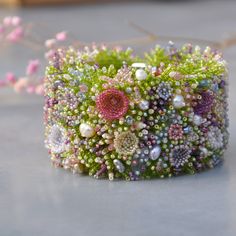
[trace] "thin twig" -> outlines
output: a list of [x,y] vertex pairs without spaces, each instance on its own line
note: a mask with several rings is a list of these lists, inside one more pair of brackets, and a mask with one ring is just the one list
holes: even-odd
[[221,43],[214,41],[202,39],[199,39],[187,37],[171,36],[157,35],[152,32],[151,32],[139,25],[135,23],[130,21],[130,23],[129,21],[130,26],[134,28],[140,32],[145,34],[149,36],[151,38],[156,41],[159,39],[159,40],[168,41],[170,40],[177,41],[193,42],[203,44],[211,45],[215,47],[220,47],[221,45]]

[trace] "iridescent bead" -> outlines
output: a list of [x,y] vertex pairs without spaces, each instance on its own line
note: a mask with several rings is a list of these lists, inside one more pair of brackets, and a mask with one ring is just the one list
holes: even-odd
[[212,90],[215,92],[218,92],[219,88],[218,84],[216,83],[215,82],[212,86]]
[[142,100],[141,102],[140,100],[139,107],[141,110],[148,110],[149,108],[149,101],[145,100]]
[[203,88],[207,88],[209,85],[209,80],[203,80],[199,82],[199,87]]
[[116,159],[115,160],[114,158],[113,163],[118,171],[121,173],[123,173],[125,170],[125,168],[123,164],[120,160]]
[[173,106],[176,108],[181,108],[185,106],[185,104],[184,97],[182,95],[178,94],[179,95],[175,95],[173,99]]
[[126,123],[129,125],[133,124],[134,120],[131,116],[127,116],[126,119]]
[[126,88],[126,93],[130,94],[132,92],[132,88],[131,87],[127,87],[129,88]]
[[197,115],[194,115],[193,118],[193,123],[198,126],[202,124],[202,120],[203,121],[201,116]]
[[186,127],[184,127],[183,130],[185,134],[188,134],[191,130],[192,129],[188,126]]
[[157,160],[160,155],[161,151],[161,149],[159,145],[155,146],[150,152],[150,159],[153,160]]
[[207,148],[203,147],[200,147],[200,149],[204,157],[206,157],[208,154],[208,152]]

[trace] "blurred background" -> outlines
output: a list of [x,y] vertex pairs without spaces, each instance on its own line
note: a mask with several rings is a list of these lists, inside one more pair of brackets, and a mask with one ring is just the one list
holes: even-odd
[[[50,161],[44,146],[43,107],[43,96],[24,93],[16,94],[12,88],[0,88],[0,236],[39,236],[89,235],[98,236],[144,236],[149,235],[174,236],[236,236],[236,161],[235,157],[236,149],[236,79],[236,47],[235,43],[236,27],[236,0],[154,0],[150,1],[76,0],[0,0],[0,19],[13,15],[19,16],[29,27],[28,35],[43,46],[45,39],[55,37],[56,33],[66,31],[71,39],[90,43],[115,42],[119,44],[125,41],[124,47],[133,47],[138,54],[153,47],[157,43],[165,47],[170,39],[178,45],[189,42],[204,47],[215,42],[230,42],[228,47],[222,47],[224,57],[228,62],[230,86],[229,88],[230,144],[225,156],[226,161],[222,167],[194,176],[185,176],[168,180],[141,181],[135,183],[96,181],[92,178],[76,176],[62,170],[56,170],[50,166]],[[34,45],[2,43],[0,36],[0,80],[8,72],[12,71],[17,75],[23,75],[28,60],[39,58],[42,62],[39,73],[43,76],[47,62],[44,58],[44,49]]]

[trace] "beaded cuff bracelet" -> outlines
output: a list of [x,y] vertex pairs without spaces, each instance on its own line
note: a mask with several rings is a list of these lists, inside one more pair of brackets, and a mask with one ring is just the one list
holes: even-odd
[[170,177],[188,173],[193,174],[209,168],[212,168],[221,163],[228,140],[227,95],[227,73],[226,64],[220,53],[207,47],[203,52],[198,46],[193,48],[189,43],[178,50],[173,44],[165,48],[157,47],[143,58],[134,56],[132,50],[109,49],[104,47],[86,48],[82,50],[68,49],[60,49],[55,55],[46,70],[44,119],[46,128],[46,144],[52,161],[55,166],[71,170],[75,173],[85,173],[96,178],[107,177],[111,180],[115,178],[122,178],[127,180],[148,179],[154,177]]

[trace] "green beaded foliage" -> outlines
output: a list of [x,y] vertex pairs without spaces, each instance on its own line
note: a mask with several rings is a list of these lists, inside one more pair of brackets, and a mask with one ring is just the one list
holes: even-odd
[[203,51],[197,46],[193,48],[189,43],[178,50],[173,44],[164,49],[158,46],[142,58],[134,55],[132,49],[122,50],[95,47],[78,50],[71,48],[67,50],[61,49],[56,53],[46,70],[45,89],[45,103],[44,112],[46,131],[46,146],[49,150],[53,164],[75,172],[86,173],[97,178],[102,177],[107,177],[111,180],[115,178],[122,178],[128,180],[146,179],[154,177],[169,177],[188,173],[192,174],[216,166],[221,160],[228,141],[227,94],[227,73],[226,64],[219,52],[212,50],[208,47]]

